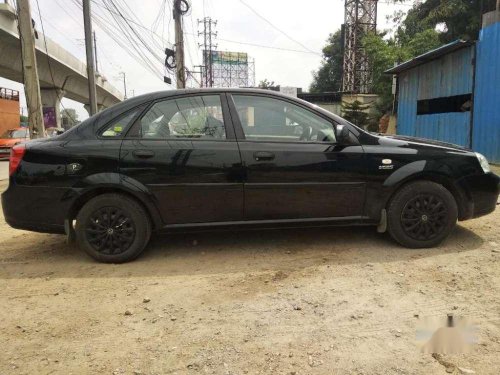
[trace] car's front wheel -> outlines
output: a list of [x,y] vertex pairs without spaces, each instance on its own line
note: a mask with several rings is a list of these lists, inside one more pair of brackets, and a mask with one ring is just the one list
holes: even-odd
[[82,249],[93,258],[101,262],[112,263],[121,263],[133,260],[143,251],[149,240],[151,233],[151,224],[148,214],[141,205],[129,197],[119,194],[103,194],[92,199],[85,204],[77,215],[75,229],[77,242]]
[[388,219],[388,230],[391,236],[403,246],[411,248],[423,248],[436,246],[444,240],[450,233],[456,224],[458,213],[457,205],[453,196],[446,188],[439,184],[429,181],[417,181],[406,185],[396,192],[389,204],[387,213]]

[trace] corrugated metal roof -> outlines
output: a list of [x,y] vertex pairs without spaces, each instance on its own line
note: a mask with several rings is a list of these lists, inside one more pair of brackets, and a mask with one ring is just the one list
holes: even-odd
[[405,71],[426,63],[436,59],[444,55],[458,50],[469,46],[475,43],[472,41],[457,40],[425,53],[401,64],[384,72],[387,74],[398,74]]

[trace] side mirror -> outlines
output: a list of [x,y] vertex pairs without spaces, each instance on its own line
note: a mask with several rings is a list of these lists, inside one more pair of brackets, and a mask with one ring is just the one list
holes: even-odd
[[336,139],[338,144],[348,144],[349,142],[349,131],[348,127],[344,125],[338,124],[336,127]]

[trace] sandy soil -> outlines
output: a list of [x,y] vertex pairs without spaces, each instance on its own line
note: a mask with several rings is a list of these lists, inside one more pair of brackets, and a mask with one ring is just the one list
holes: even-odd
[[[460,224],[441,248],[414,251],[399,247],[385,235],[377,235],[374,228],[343,228],[189,234],[155,237],[144,255],[137,261],[123,265],[106,265],[95,263],[74,246],[66,245],[64,236],[30,233],[12,229],[0,220],[0,374],[380,374],[438,374],[455,373],[498,374],[500,366],[500,238],[498,209],[493,215]],[[421,319],[430,316],[445,317],[447,313],[473,318],[479,328],[479,342],[472,353],[439,357],[420,353],[415,342],[416,327]]]

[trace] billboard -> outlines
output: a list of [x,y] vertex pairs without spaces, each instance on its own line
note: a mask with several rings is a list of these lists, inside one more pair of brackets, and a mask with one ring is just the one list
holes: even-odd
[[53,127],[57,127],[56,112],[55,107],[43,107],[43,116],[44,124],[45,128]]
[[213,64],[220,64],[239,65],[237,64],[248,65],[248,54],[241,52],[217,51],[211,51],[211,59]]

